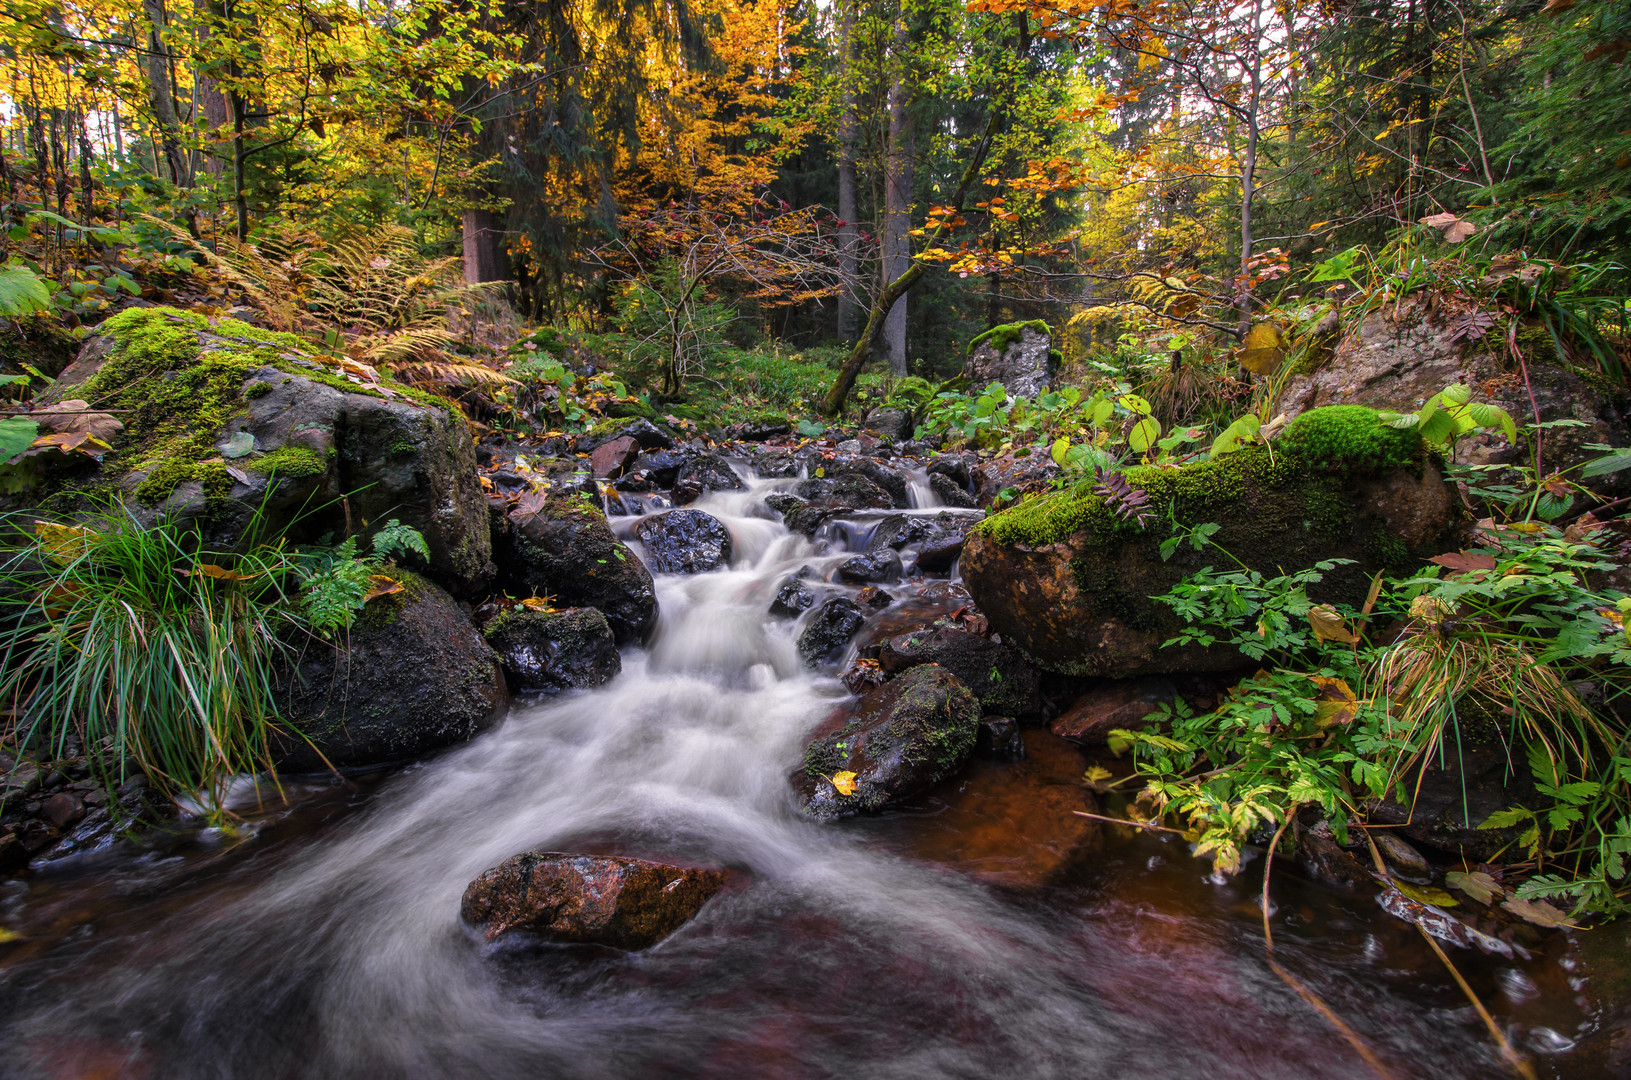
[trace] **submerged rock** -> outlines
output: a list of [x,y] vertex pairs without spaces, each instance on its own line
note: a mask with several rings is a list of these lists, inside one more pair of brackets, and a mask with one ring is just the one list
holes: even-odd
[[588,688],[604,684],[621,671],[621,661],[613,633],[603,614],[593,608],[574,608],[558,611],[538,611],[525,608],[505,610],[493,617],[482,629],[483,636],[500,658],[513,690],[518,693],[551,693],[567,689]]
[[769,608],[769,614],[778,618],[795,618],[814,605],[816,598],[815,593],[799,578],[789,578],[783,583]]
[[276,678],[275,697],[281,715],[305,740],[286,734],[274,739],[274,758],[280,769],[295,772],[382,765],[410,760],[446,746],[466,741],[497,722],[508,708],[508,693],[498,658],[455,601],[430,581],[396,569],[403,591],[371,601],[342,642],[307,641],[293,667],[283,669]]
[[601,945],[629,951],[649,948],[691,919],[729,881],[726,871],[676,866],[630,858],[526,851],[483,873],[468,885],[461,902],[461,918],[491,941],[515,931],[526,931],[550,942]]
[[989,714],[1012,717],[1033,715],[1041,709],[1040,677],[1017,650],[972,633],[949,626],[936,629],[910,632],[892,637],[880,652],[880,664],[886,672],[899,672],[925,664],[937,664],[958,677],[980,701],[983,711]]
[[[806,749],[804,768],[793,777],[805,812],[817,818],[834,818],[879,808],[910,796],[953,774],[973,752],[980,718],[980,704],[957,677],[937,665],[924,665],[896,678],[856,702],[852,709],[829,718]],[[832,778],[844,772],[853,773],[854,793],[844,795]]]
[[[1172,512],[1182,525],[1220,525],[1210,542],[1252,568],[1271,574],[1301,570],[1327,559],[1355,560],[1332,569],[1308,592],[1319,602],[1361,604],[1373,573],[1382,568],[1406,574],[1423,558],[1454,548],[1462,524],[1453,492],[1415,432],[1386,427],[1367,409],[1341,407],[1310,412],[1291,424],[1272,447],[1251,447],[1212,461],[1171,469],[1137,468],[1126,473],[1128,483],[1147,492],[1149,507]],[[1060,492],[1028,500],[981,523],[970,532],[961,563],[965,583],[994,630],[1043,668],[1067,674],[1113,676],[1228,670],[1243,664],[1242,655],[1226,645],[1161,647],[1187,624],[1171,608],[1155,599],[1201,568],[1229,563],[1217,551],[1182,544],[1164,560],[1160,548],[1170,530],[1152,521],[1143,524],[1121,517],[1100,495]]]
[[643,543],[652,569],[661,573],[696,574],[722,569],[728,566],[732,551],[731,535],[724,524],[709,514],[693,509],[681,509],[645,518],[634,526],[635,533]]
[[552,596],[558,604],[594,607],[603,613],[619,645],[644,641],[656,624],[658,605],[650,573],[642,562],[613,533],[597,505],[580,498],[527,496],[495,522],[495,548],[502,586],[514,596]]
[[807,665],[814,667],[840,659],[848,644],[866,623],[865,613],[852,601],[843,597],[834,597],[825,602],[800,635],[797,644],[798,651]]
[[1108,742],[1110,731],[1118,729],[1138,730],[1152,726],[1145,718],[1162,707],[1171,705],[1178,695],[1177,687],[1167,679],[1156,677],[1107,682],[1081,695],[1049,724],[1052,733],[1076,742],[1091,745],[1102,745]]

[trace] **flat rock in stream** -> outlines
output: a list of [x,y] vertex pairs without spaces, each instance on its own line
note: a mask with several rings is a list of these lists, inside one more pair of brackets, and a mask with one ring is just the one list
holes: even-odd
[[723,870],[676,866],[631,858],[547,852],[524,852],[481,874],[467,887],[461,902],[461,917],[490,942],[512,932],[525,931],[549,942],[602,945],[630,951],[651,947],[694,917],[704,904],[726,884],[730,875]]

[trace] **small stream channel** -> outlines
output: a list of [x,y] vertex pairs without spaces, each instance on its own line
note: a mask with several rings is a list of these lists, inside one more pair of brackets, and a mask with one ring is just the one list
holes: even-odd
[[[1363,1078],[1374,1074],[1265,964],[1255,868],[1218,883],[1176,838],[1098,825],[1068,812],[1083,802],[1081,752],[1041,729],[1029,729],[1023,761],[974,761],[962,775],[895,813],[822,825],[798,815],[786,777],[800,761],[804,737],[846,694],[834,676],[807,671],[794,648],[796,626],[765,615],[780,582],[804,565],[823,579],[865,523],[834,531],[827,550],[787,531],[761,500],[784,481],[753,481],[748,491],[710,494],[696,505],[729,524],[736,549],[730,570],[692,577],[658,576],[662,621],[648,648],[626,650],[622,675],[605,687],[517,707],[500,727],[470,744],[390,775],[292,787],[293,806],[251,815],[252,835],[238,840],[193,833],[158,849],[115,848],[0,888],[0,922],[25,936],[0,948],[0,1078],[130,1077],[157,1080],[661,1077]],[[1370,901],[1305,884],[1288,861],[1275,875],[1277,956],[1405,1078],[1503,1076],[1499,1057],[1473,1010],[1412,928],[1392,920]],[[635,955],[588,947],[480,944],[458,921],[459,895],[476,874],[527,848],[616,852],[739,867],[742,880],[664,943]],[[1559,935],[1527,962],[1456,953],[1471,983],[1545,1074],[1573,1077],[1567,1052],[1587,1016],[1571,946]],[[908,603],[916,586],[887,587]]]

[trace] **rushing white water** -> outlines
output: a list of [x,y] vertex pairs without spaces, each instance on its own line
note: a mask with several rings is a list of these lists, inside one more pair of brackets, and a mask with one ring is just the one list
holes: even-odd
[[[1247,888],[1235,899],[1201,884],[1198,866],[1177,871],[1184,886],[1235,917],[1188,918],[1081,883],[1012,894],[919,859],[867,822],[820,826],[798,816],[787,781],[808,732],[845,692],[833,677],[807,671],[793,646],[798,627],[765,614],[780,581],[805,565],[821,579],[843,555],[789,534],[761,505],[770,482],[754,482],[748,491],[711,494],[696,505],[729,524],[736,553],[728,571],[657,579],[662,619],[649,648],[627,650],[622,674],[607,686],[517,709],[498,730],[395,777],[365,805],[263,869],[251,854],[213,878],[204,873],[151,904],[149,917],[105,943],[92,934],[0,975],[0,1076],[59,1076],[48,1063],[87,1045],[126,1062],[124,1075],[160,1078],[597,1077],[1009,1077],[1368,1076],[1367,1070],[1262,965]],[[713,900],[694,922],[647,952],[479,943],[458,921],[459,895],[477,874],[522,850],[609,844],[636,853],[738,867],[745,883]],[[1376,991],[1363,972],[1330,969],[1320,990],[1399,1060],[1431,1062],[1427,1075],[1485,1075],[1493,1060],[1467,1025],[1405,996]],[[1285,933],[1289,962],[1321,948]]]

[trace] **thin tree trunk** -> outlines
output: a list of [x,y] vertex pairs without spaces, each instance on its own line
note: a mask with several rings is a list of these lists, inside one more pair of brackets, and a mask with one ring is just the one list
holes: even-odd
[[507,280],[510,274],[503,250],[503,231],[498,228],[490,211],[472,208],[463,211],[462,236],[465,280],[469,284]]
[[837,303],[837,337],[844,342],[853,341],[856,333],[858,306],[854,292],[858,279],[858,256],[859,234],[856,194],[856,123],[853,78],[853,42],[854,0],[840,0],[840,32],[841,48],[840,71],[843,104],[839,122],[838,202],[839,232],[839,269],[843,284]]
[[143,0],[143,11],[149,23],[148,48],[144,61],[148,81],[149,99],[166,162],[173,182],[179,187],[185,184],[186,171],[182,163],[177,136],[173,91],[169,72],[168,53],[162,37],[165,23],[162,0]]
[[[905,62],[908,29],[904,14],[897,23],[895,34],[896,71],[889,93],[889,141],[885,184],[886,206],[883,239],[883,280],[897,280],[911,265],[911,212],[913,201],[913,171],[914,145]],[[903,292],[888,310],[884,330],[885,348],[892,373],[901,377],[907,373],[907,332],[908,298]]]
[[1252,17],[1252,51],[1249,75],[1250,87],[1246,118],[1247,132],[1242,174],[1240,282],[1237,303],[1239,310],[1239,333],[1243,339],[1250,329],[1252,318],[1250,267],[1253,251],[1253,206],[1256,189],[1255,174],[1259,137],[1259,110],[1261,94],[1262,50],[1261,0],[1253,0]]

